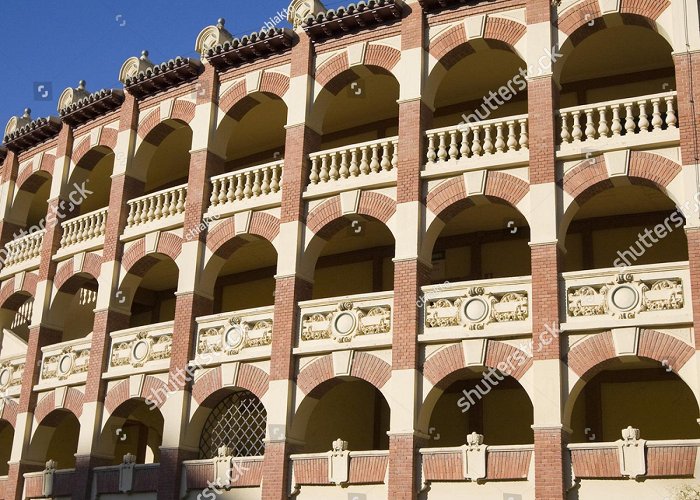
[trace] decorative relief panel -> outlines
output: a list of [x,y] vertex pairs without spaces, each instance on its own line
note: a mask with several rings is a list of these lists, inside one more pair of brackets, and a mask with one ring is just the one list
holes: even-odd
[[361,305],[348,301],[338,303],[333,311],[327,312],[320,311],[302,315],[301,340],[305,341],[330,339],[340,343],[352,341],[355,337],[364,335],[385,334],[391,333],[392,325],[392,317],[391,304]]
[[82,348],[75,346],[65,346],[57,352],[54,350],[44,354],[42,362],[41,378],[42,382],[53,380],[63,381],[73,375],[87,372],[89,366],[90,352],[89,346]]
[[0,361],[0,392],[6,392],[13,388],[19,388],[21,385],[25,364],[23,358],[7,359]]
[[172,333],[156,334],[146,331],[142,331],[133,335],[123,337],[118,340],[113,339],[113,346],[110,361],[110,368],[126,366],[137,368],[143,367],[146,363],[170,358],[172,343]]
[[621,319],[628,319],[635,318],[638,313],[645,311],[661,311],[681,309],[684,307],[684,295],[682,279],[678,278],[663,279],[650,281],[637,279],[630,273],[623,273],[616,276],[612,282],[600,285],[589,285],[567,288],[567,310],[570,317],[608,315]]
[[238,354],[245,348],[271,345],[273,323],[272,319],[255,320],[249,321],[239,316],[233,316],[224,325],[199,329],[198,333],[197,350],[198,355],[209,353],[221,353],[225,355],[233,355]]

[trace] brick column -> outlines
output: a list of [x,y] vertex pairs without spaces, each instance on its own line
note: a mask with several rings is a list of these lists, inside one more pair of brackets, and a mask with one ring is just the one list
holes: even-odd
[[425,156],[425,133],[432,119],[432,111],[421,98],[422,88],[408,81],[424,73],[425,48],[424,41],[427,27],[422,9],[418,1],[405,4],[401,28],[402,72],[407,81],[400,81],[401,91],[399,102],[399,126],[397,182],[397,215],[399,222],[394,263],[394,297],[393,320],[391,401],[391,422],[389,434],[389,455],[388,498],[400,500],[413,500],[418,495],[420,463],[418,448],[424,444],[425,436],[416,429],[416,416],[421,403],[419,387],[420,378],[418,334],[421,330],[422,312],[418,306],[423,286],[429,284],[430,263],[420,259],[422,223],[425,206],[420,175]]
[[568,434],[562,424],[562,402],[561,398],[562,376],[566,369],[562,361],[562,350],[559,336],[553,339],[542,336],[546,325],[558,333],[560,288],[558,279],[561,268],[560,244],[557,240],[557,225],[560,208],[557,199],[555,146],[557,141],[555,114],[559,107],[559,89],[550,68],[542,68],[538,61],[554,45],[552,34],[556,20],[556,13],[549,0],[527,0],[526,19],[528,26],[528,112],[530,140],[529,170],[531,189],[531,243],[533,347],[535,398],[534,402],[535,498],[545,500],[563,500],[566,496],[565,465],[568,453],[565,446]]
[[55,273],[56,265],[51,258],[59,247],[61,235],[60,219],[50,214],[65,213],[60,207],[63,172],[68,166],[73,139],[70,127],[64,127],[59,135],[47,214],[45,218],[45,232],[40,253],[40,264],[32,318],[29,330],[29,337],[17,418],[13,443],[13,450],[9,465],[9,479],[5,494],[7,499],[21,499],[24,483],[23,473],[35,470],[41,470],[43,463],[35,457],[29,456],[29,437],[33,431],[33,411],[36,406],[38,396],[32,389],[38,383],[41,371],[42,347],[60,342],[62,333],[45,325],[52,288],[52,280]]
[[184,447],[184,437],[188,421],[189,399],[191,395],[192,377],[184,375],[194,352],[196,317],[213,313],[213,299],[197,290],[203,263],[206,232],[198,230],[209,205],[211,184],[210,177],[223,171],[223,160],[209,149],[212,130],[211,126],[218,106],[215,98],[218,94],[218,77],[214,68],[207,64],[204,71],[200,76],[195,115],[191,124],[193,135],[188,181],[187,199],[183,229],[183,246],[178,262],[179,273],[168,387],[172,392],[161,409],[164,417],[164,434],[160,452],[160,467],[158,475],[158,499],[179,498],[182,461],[197,458],[197,451]]
[[[276,281],[269,395],[266,447],[263,468],[262,499],[267,500],[287,500],[290,492],[290,469],[288,455],[293,452],[288,433],[294,410],[292,398],[296,368],[292,352],[295,341],[299,316],[298,302],[311,298],[312,287],[311,276],[303,276],[298,272],[305,228],[306,210],[302,195],[308,181],[309,166],[307,156],[319,147],[320,135],[306,124],[309,103],[305,101],[288,110],[281,209],[280,248]],[[289,95],[306,99],[313,81],[313,46],[307,35],[300,28],[297,42],[292,50],[292,57]]]
[[72,499],[86,500],[91,498],[92,469],[112,462],[100,445],[101,428],[107,384],[101,375],[107,370],[110,348],[110,332],[129,328],[129,314],[119,308],[116,296],[123,248],[119,238],[125,228],[128,215],[127,200],[143,194],[143,182],[127,175],[127,166],[133,157],[133,138],[136,132],[139,111],[137,100],[128,93],[120,110],[118,140],[115,149],[115,160],[111,182],[103,251],[103,260],[100,272],[98,294],[95,311],[89,364],[78,449],[76,455],[76,469]]

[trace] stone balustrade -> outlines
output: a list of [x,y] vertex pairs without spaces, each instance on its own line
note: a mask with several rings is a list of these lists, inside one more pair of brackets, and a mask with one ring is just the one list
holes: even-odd
[[108,208],[103,208],[69,220],[62,222],[62,235],[60,243],[61,248],[67,247],[104,236],[105,232]]
[[183,184],[175,187],[163,190],[130,200],[127,203],[129,207],[129,214],[127,220],[127,228],[130,228],[175,216],[175,215],[184,214],[186,203],[187,189],[187,185]]
[[256,206],[268,202],[279,203],[281,195],[276,197],[270,196],[280,193],[284,161],[281,160],[223,174],[211,178],[212,186],[212,193],[210,199],[210,207],[230,208],[236,205],[243,205],[247,208],[252,204],[245,201],[256,202]]
[[183,462],[183,473],[187,491],[206,489],[209,484],[217,484],[227,488],[245,488],[250,492],[252,488],[260,487],[262,483],[263,462],[264,456],[236,457],[224,453],[212,459],[188,460]]
[[138,372],[163,369],[167,370],[172,347],[173,321],[160,323],[111,332],[111,346],[108,370],[108,375],[115,377]]
[[44,386],[66,385],[70,383],[82,382],[86,380],[90,360],[91,334],[84,338],[43,347],[42,352],[41,371],[39,385]]
[[39,258],[41,250],[45,230],[40,230],[12,240],[5,245],[6,255],[4,261],[4,268],[6,269]]

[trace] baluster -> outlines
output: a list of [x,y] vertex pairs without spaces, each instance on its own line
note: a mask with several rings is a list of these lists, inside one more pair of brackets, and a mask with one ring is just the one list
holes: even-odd
[[318,184],[319,180],[319,174],[318,170],[319,166],[318,164],[319,162],[319,158],[314,156],[311,160],[311,170],[310,174],[309,179],[312,185]]
[[67,237],[69,232],[70,226],[70,221],[65,222],[67,223],[62,224],[62,228],[63,228],[62,234],[59,245],[62,247],[66,246]]
[[375,173],[379,172],[380,167],[378,150],[379,146],[379,145],[375,143],[376,144],[372,144],[372,157],[370,165],[371,171]]
[[344,150],[340,153],[341,160],[339,172],[340,177],[344,179],[348,178],[349,176],[348,160],[347,155],[348,151]]
[[612,111],[613,115],[611,128],[613,136],[621,136],[622,126],[620,116],[620,104],[614,104],[612,107]]
[[180,192],[180,189],[168,192],[164,202],[164,206],[163,215],[165,217],[174,215],[180,213],[180,207],[178,207],[178,200]]
[[361,160],[360,165],[360,172],[365,175],[370,173],[369,158],[369,148],[366,146],[362,148]]
[[580,112],[581,111],[577,110],[572,112],[573,121],[572,132],[573,143],[581,142],[582,136],[583,138],[583,133],[582,128],[580,122]]
[[515,126],[515,121],[507,121],[508,131],[508,139],[506,145],[508,151],[516,151],[518,144],[516,137]]
[[280,190],[279,176],[279,172],[283,166],[280,164],[273,166],[272,171],[272,179],[270,183],[270,190],[272,193],[276,193]]
[[392,153],[391,157],[391,168],[394,169],[398,167],[398,140],[391,142],[391,149]]
[[586,124],[585,133],[587,140],[591,140],[595,139],[595,134],[596,130],[594,126],[593,109],[585,109],[586,120]]
[[263,174],[263,178],[261,188],[261,193],[265,195],[269,194],[270,192],[270,167],[268,167],[264,169]]
[[456,160],[458,156],[459,151],[457,147],[457,130],[452,130],[448,133],[450,133],[450,146],[448,152],[450,159]]
[[212,193],[210,197],[210,206],[215,206],[219,204],[219,191],[221,184],[222,181],[218,179],[212,179]]
[[494,150],[494,147],[491,135],[491,125],[485,125],[484,128],[485,133],[484,140],[483,148],[484,152],[488,154],[492,154]]
[[435,135],[435,133],[428,134],[428,144],[427,159],[429,163],[433,164],[436,162],[437,156],[435,149]]
[[649,127],[650,123],[647,117],[646,108],[646,101],[639,101],[638,104],[640,114],[638,124],[639,129],[641,133],[649,132]]
[[146,213],[146,221],[150,222],[154,219],[155,209],[155,201],[154,197],[150,197],[148,201],[149,203],[148,210]]
[[239,173],[235,175],[236,182],[235,199],[238,201],[242,200],[244,195],[243,186],[243,178],[242,174]]
[[654,131],[660,130],[662,129],[663,121],[661,117],[660,102],[660,98],[655,98],[651,100],[651,102],[653,107],[651,124]]
[[461,133],[461,141],[460,154],[462,158],[466,158],[470,155],[470,150],[468,142],[468,138],[469,128],[464,128]]
[[496,138],[495,147],[497,152],[504,152],[506,144],[504,140],[503,131],[503,123],[498,123],[496,126]]
[[352,177],[357,177],[360,173],[358,161],[358,149],[354,147],[351,151],[351,156],[350,167],[349,172]]
[[76,242],[80,242],[85,240],[86,231],[87,227],[87,222],[88,221],[83,218],[78,221],[78,230],[76,233]]
[[446,135],[444,131],[439,134],[439,140],[438,157],[441,162],[447,161],[448,154],[446,146]]
[[520,137],[519,144],[521,149],[529,149],[529,141],[527,127],[527,119],[519,119],[520,127]]
[[635,129],[636,127],[634,119],[633,110],[633,102],[628,102],[624,104],[626,112],[625,124],[624,125],[626,131],[626,135],[631,135],[635,133]]
[[129,203],[129,212],[127,220],[127,227],[130,227],[134,225],[135,208],[135,204],[133,203]]
[[[154,219],[160,219],[161,217],[169,215],[169,193],[166,192],[157,196],[156,201],[156,208],[154,212]],[[165,207],[163,207],[164,201],[165,203]]]
[[671,129],[672,128],[676,128],[677,119],[674,108],[674,96],[667,96],[664,98],[666,105],[666,122],[667,128]]
[[106,227],[107,211],[103,211],[102,213],[101,211],[100,227],[99,232],[100,230],[100,236],[105,235],[106,229]]
[[261,193],[261,189],[260,170],[256,170],[256,171],[252,173],[253,179],[254,177],[253,183],[253,187],[252,192],[253,196],[258,197]]
[[561,112],[561,131],[560,136],[563,143],[571,143],[571,135],[569,131],[567,122],[568,114],[567,112]]
[[95,233],[95,229],[96,215],[91,215],[87,220],[87,228],[86,239],[90,239],[94,237]]
[[389,143],[385,143],[381,145],[383,150],[381,164],[382,170],[387,171],[391,170],[391,162],[389,159]]
[[330,179],[334,181],[338,179],[339,177],[338,158],[338,154],[336,153],[332,153],[331,156],[331,162],[329,174]]
[[320,176],[321,181],[325,183],[329,181],[330,176],[329,174],[328,157],[327,155],[323,155],[321,159],[322,161],[321,171]]
[[599,125],[597,130],[600,138],[607,138],[610,131],[608,127],[607,122],[606,112],[607,108],[605,107],[598,107],[599,115]]
[[235,175],[231,175],[226,178],[222,180],[222,190],[225,190],[225,198],[227,203],[233,203],[235,200]]
[[184,212],[184,211],[186,204],[186,188],[180,188],[178,191],[178,198],[176,206],[176,211],[178,214]]
[[476,126],[472,128],[473,133],[472,144],[472,152],[474,156],[480,156],[483,151],[480,141],[479,133],[480,131],[480,127]]
[[251,172],[249,171],[244,173],[245,179],[245,185],[243,194],[245,199],[250,199],[252,195],[253,192],[252,187],[252,179]]

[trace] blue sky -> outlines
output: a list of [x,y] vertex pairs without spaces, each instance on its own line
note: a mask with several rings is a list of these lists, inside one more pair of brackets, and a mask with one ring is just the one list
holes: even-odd
[[[260,30],[263,24],[289,5],[289,0],[123,0],[118,2],[102,0],[1,0],[0,5],[0,30],[5,48],[3,76],[0,80],[0,132],[11,115],[20,115],[25,107],[31,107],[33,118],[55,114],[58,96],[68,86],[75,87],[80,79],[87,80],[87,89],[92,92],[104,88],[123,88],[117,79],[120,66],[128,57],[139,55],[143,49],[149,50],[151,61],[159,63],[177,56],[195,56],[194,47],[196,36],[204,26],[216,23],[217,18],[224,17],[228,31],[238,36]],[[346,2],[329,1],[326,5],[333,8]],[[39,92],[37,87],[43,84],[43,89]]]

